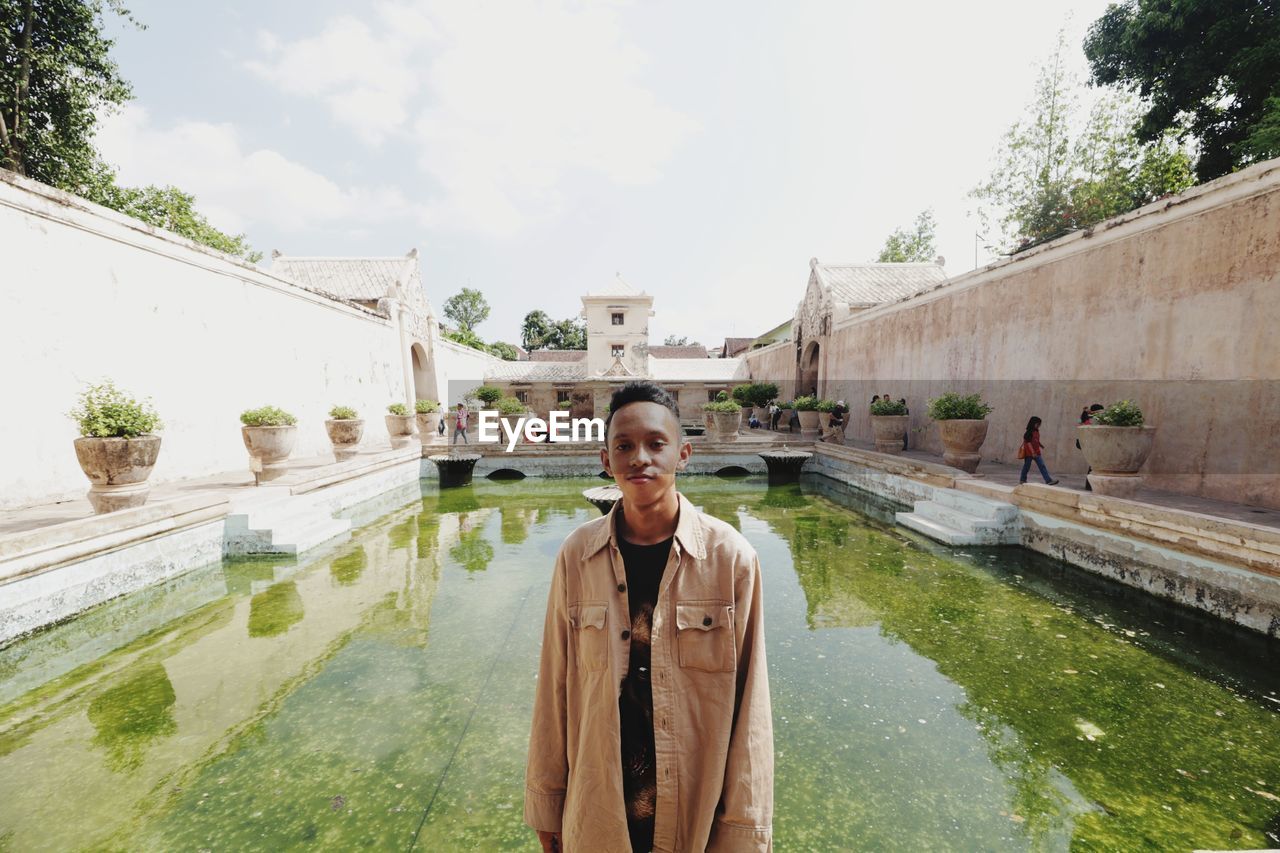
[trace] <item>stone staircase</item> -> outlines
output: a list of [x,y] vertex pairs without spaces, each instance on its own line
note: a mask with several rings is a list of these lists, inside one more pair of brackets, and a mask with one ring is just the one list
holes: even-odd
[[224,545],[224,556],[242,556],[264,554],[286,554],[295,555],[335,539],[349,537],[352,524],[350,520],[334,518],[329,507],[312,495],[290,495],[271,501],[233,508],[226,518]]
[[988,546],[1020,544],[1019,510],[1015,505],[960,491],[939,488],[934,490],[932,499],[917,501],[911,512],[896,512],[895,517],[898,523],[944,544],[963,546]]

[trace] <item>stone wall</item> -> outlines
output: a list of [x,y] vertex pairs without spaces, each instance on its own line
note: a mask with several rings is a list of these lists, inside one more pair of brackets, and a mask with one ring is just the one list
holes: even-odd
[[[0,257],[4,257],[4,283],[0,295],[0,361],[9,413],[2,431],[10,451],[1,477],[0,509],[83,496],[89,486],[76,461],[72,443],[78,431],[66,415],[85,384],[107,378],[137,396],[152,398],[164,421],[163,442],[153,484],[248,467],[237,418],[244,409],[269,404],[285,408],[300,419],[295,457],[326,453],[330,446],[322,423],[331,405],[352,405],[366,417],[366,444],[387,444],[383,415],[389,402],[412,400],[415,391],[406,387],[408,347],[394,321],[309,292],[251,266],[29,180],[0,171]],[[470,356],[440,341],[418,381],[430,372],[442,392],[453,372],[481,377],[487,355]]]
[[740,356],[746,361],[752,381],[774,382],[779,388],[779,400],[786,401],[793,399],[797,393],[795,386],[797,374],[795,344],[790,341],[783,341],[758,349],[749,351]]
[[[1076,422],[1083,405],[1133,399],[1159,431],[1144,473],[1151,487],[1239,502],[1280,507],[1280,288],[1280,161],[1272,160],[955,279],[940,289],[843,320],[821,344],[828,366],[822,396],[847,399],[855,410],[847,434],[864,442],[872,439],[865,408],[873,393],[907,398],[912,418],[911,446],[942,452],[937,430],[925,416],[926,400],[948,390],[980,394],[995,407],[983,455],[1003,462],[1013,459],[1029,416],[1040,416],[1049,470],[1084,474],[1086,463],[1074,446]],[[785,372],[771,360],[755,357],[751,371],[771,377]]]

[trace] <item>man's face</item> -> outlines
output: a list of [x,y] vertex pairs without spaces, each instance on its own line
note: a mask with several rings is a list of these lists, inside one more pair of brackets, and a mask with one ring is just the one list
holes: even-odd
[[676,472],[684,469],[691,452],[691,445],[683,440],[677,418],[664,406],[650,402],[635,402],[624,406],[614,413],[609,425],[606,448],[601,451],[602,464],[619,485],[627,506],[634,507],[650,506],[664,500],[674,489]]

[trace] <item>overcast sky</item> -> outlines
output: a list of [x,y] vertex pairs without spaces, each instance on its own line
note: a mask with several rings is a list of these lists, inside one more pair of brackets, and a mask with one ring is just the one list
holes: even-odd
[[933,207],[949,275],[974,268],[976,220],[968,193],[988,172],[999,138],[1030,101],[1035,65],[1051,52],[1058,29],[1065,26],[1076,63],[1082,34],[1107,6],[1106,0],[975,0],[969,3],[761,2],[374,2],[224,0],[214,5],[135,0],[129,4],[145,31],[115,25],[118,61],[137,98],[104,124],[98,143],[127,184],[173,183],[197,195],[199,207],[223,230],[246,233],[257,249],[296,255],[386,256],[419,248],[427,294],[436,308],[465,285],[483,291],[494,310],[478,331],[487,340],[518,341],[520,319],[536,307],[559,319],[580,311],[579,295],[618,274],[656,298],[651,340],[679,333],[713,346],[729,335],[756,335],[790,317],[803,294],[810,256],[825,262],[870,262],[890,232]]

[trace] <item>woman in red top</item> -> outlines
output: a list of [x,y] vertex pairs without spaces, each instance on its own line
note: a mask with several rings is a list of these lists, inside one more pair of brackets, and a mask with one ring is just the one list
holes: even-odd
[[1030,467],[1034,461],[1047,485],[1056,485],[1060,481],[1052,478],[1045,465],[1042,458],[1042,447],[1039,435],[1039,428],[1042,422],[1039,417],[1031,417],[1025,430],[1023,444],[1019,455],[1024,459],[1020,477],[1020,484],[1025,484]]

